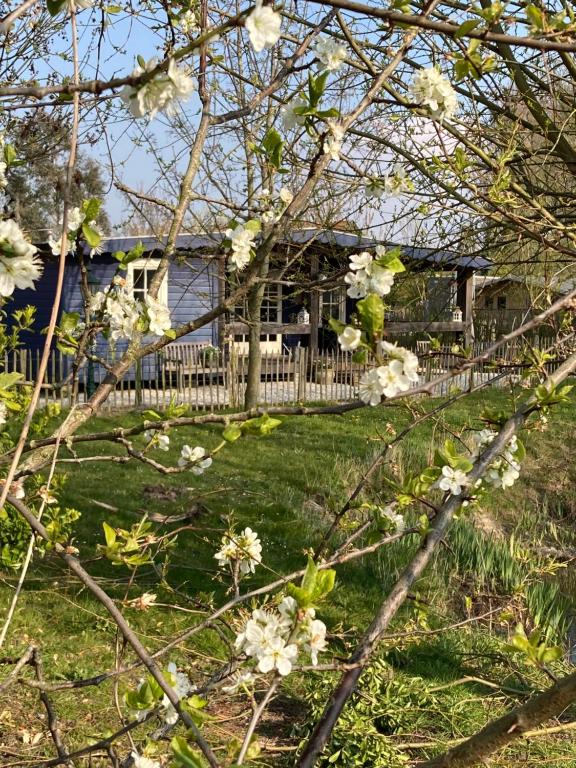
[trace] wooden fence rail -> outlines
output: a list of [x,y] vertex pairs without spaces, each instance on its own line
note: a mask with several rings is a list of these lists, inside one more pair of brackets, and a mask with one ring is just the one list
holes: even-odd
[[[242,407],[246,384],[248,364],[247,356],[228,351],[216,353],[206,344],[172,344],[162,353],[143,358],[130,369],[111,394],[104,407],[110,409],[152,408],[161,409],[172,401],[184,403],[196,410],[215,410]],[[356,400],[360,378],[368,366],[353,361],[351,354],[340,351],[315,353],[306,348],[298,348],[287,354],[263,353],[260,392],[260,404],[269,405],[299,402],[345,401]],[[42,389],[43,405],[53,403],[65,408],[87,400],[106,373],[104,366],[86,362],[73,371],[71,359],[54,350],[51,354]],[[500,348],[498,355],[439,386],[436,394],[445,394],[455,388],[464,389],[495,379],[500,384],[519,381],[526,366],[521,361],[521,342],[512,342]],[[414,350],[420,361],[420,383],[429,382],[461,363],[462,357],[448,345],[434,351],[427,342],[418,342]],[[33,383],[39,366],[40,352],[21,349],[4,356],[4,370],[21,372],[24,382]],[[481,342],[474,345],[473,355],[479,355],[489,344]],[[560,364],[560,360],[546,364],[551,371]]]

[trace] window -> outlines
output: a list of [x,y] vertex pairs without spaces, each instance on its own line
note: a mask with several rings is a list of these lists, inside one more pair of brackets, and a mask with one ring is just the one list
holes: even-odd
[[338,287],[321,293],[321,307],[320,311],[321,317],[326,323],[330,317],[345,322],[346,304],[346,298],[344,288]]
[[[149,290],[149,286],[161,260],[157,259],[139,259],[129,264],[128,269],[128,278],[132,284],[132,293],[134,298],[143,302]],[[163,304],[167,305],[167,275],[164,276],[158,295],[158,300]]]
[[494,304],[494,302],[493,297],[490,296],[485,298],[485,300],[484,305],[486,309],[492,309]]
[[[271,285],[266,285],[262,301],[260,313],[260,318],[262,323],[282,323],[282,303],[281,286]],[[260,346],[262,352],[281,352],[282,335],[275,333],[260,334]],[[235,306],[232,315],[232,322],[247,322],[247,312],[246,303]],[[248,335],[238,334],[234,336],[235,348],[242,354],[248,353]]]
[[505,296],[498,296],[497,299],[497,309],[500,310],[505,310],[506,308],[507,301],[507,297]]

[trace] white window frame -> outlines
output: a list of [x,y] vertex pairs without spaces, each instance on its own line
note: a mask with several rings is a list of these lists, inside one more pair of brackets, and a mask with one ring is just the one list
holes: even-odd
[[[334,319],[340,320],[342,322],[346,322],[346,287],[338,284],[329,290],[330,293],[338,291],[340,294],[340,299],[338,303],[339,311],[339,317]],[[321,323],[325,321],[324,302],[324,295],[329,291],[324,291],[320,293],[319,310],[320,315],[319,319]]]
[[[148,270],[153,271],[157,269],[160,263],[160,258],[144,258],[133,261],[128,265],[127,276],[133,291],[134,281],[134,272],[140,270]],[[167,307],[168,299],[168,269],[162,281],[158,294],[158,301]]]

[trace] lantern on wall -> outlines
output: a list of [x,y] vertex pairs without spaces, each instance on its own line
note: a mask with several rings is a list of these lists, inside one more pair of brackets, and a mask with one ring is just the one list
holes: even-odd
[[457,322],[459,323],[463,321],[463,314],[461,309],[457,306],[455,306],[452,310],[452,320],[453,322]]
[[310,316],[308,312],[305,307],[302,307],[300,311],[298,312],[297,317],[297,323],[300,324],[309,324],[310,322]]

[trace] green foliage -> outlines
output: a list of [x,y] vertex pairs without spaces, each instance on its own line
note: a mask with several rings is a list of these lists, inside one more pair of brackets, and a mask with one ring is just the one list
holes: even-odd
[[196,749],[192,748],[184,736],[174,736],[171,741],[170,744],[174,757],[172,764],[173,768],[205,768],[207,764],[201,753]]
[[132,568],[151,562],[151,553],[148,546],[154,539],[151,523],[144,521],[134,524],[130,529],[114,528],[105,521],[102,523],[106,545],[98,545],[98,550],[115,565],[125,565]]
[[540,630],[536,629],[528,637],[522,624],[518,624],[507,648],[512,652],[520,652],[525,656],[528,662],[538,666],[544,666],[550,662],[557,661],[562,658],[563,654],[562,647],[548,645],[542,638]]
[[287,585],[287,593],[296,600],[300,608],[309,608],[314,607],[326,597],[334,588],[336,573],[334,569],[320,570],[311,557],[309,557],[307,566],[303,577],[301,586],[299,587],[291,583]]

